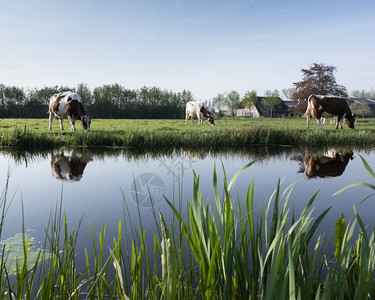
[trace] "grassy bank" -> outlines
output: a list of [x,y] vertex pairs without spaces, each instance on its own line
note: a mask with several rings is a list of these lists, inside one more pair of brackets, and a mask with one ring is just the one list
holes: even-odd
[[[329,208],[318,216],[313,216],[313,204],[318,192],[306,201],[306,206],[299,216],[287,204],[292,195],[293,185],[281,192],[279,183],[261,211],[254,209],[254,181],[250,181],[245,199],[232,200],[231,188],[240,174],[250,163],[230,180],[223,176],[223,190],[219,191],[216,170],[213,171],[213,207],[202,199],[199,176],[194,176],[193,197],[188,203],[188,216],[182,216],[178,208],[182,203],[173,204],[166,199],[174,215],[174,220],[169,224],[154,210],[156,226],[155,232],[145,232],[142,227],[131,228],[132,236],[125,236],[126,226],[132,226],[132,217],[126,214],[126,199],[124,199],[124,218],[128,222],[119,221],[118,232],[110,249],[105,249],[103,243],[106,232],[105,223],[100,233],[91,232],[94,257],[89,257],[86,250],[86,269],[76,270],[76,246],[80,224],[68,233],[68,219],[60,204],[51,216],[46,231],[46,239],[44,244],[31,259],[31,243],[26,234],[22,235],[22,253],[13,265],[13,269],[9,268],[10,252],[5,244],[2,251],[1,260],[0,294],[7,298],[74,299],[236,299],[365,299],[375,296],[374,278],[375,260],[375,231],[366,229],[354,206],[355,220],[350,224],[343,216],[337,221],[334,236],[330,238],[318,233],[320,223],[325,217]],[[6,192],[1,195],[2,216],[0,226],[0,237],[8,205]],[[146,237],[154,241],[153,252],[145,246]],[[335,253],[327,253],[328,243],[334,244]],[[365,165],[375,180],[375,174]]]
[[79,124],[77,132],[60,131],[56,121],[52,131],[47,130],[48,120],[32,119],[0,119],[0,146],[25,150],[48,149],[63,146],[102,147],[126,147],[138,149],[166,149],[171,147],[178,148],[201,148],[216,149],[226,147],[247,147],[253,145],[278,145],[301,146],[342,146],[347,145],[370,146],[375,145],[375,120],[371,119],[358,120],[355,130],[347,129],[336,131],[331,124],[326,124],[324,133],[314,123],[311,130],[307,131],[305,119],[218,119],[215,126],[208,126],[208,122],[198,128],[197,123],[185,125],[183,120],[93,120],[91,132],[83,132]]

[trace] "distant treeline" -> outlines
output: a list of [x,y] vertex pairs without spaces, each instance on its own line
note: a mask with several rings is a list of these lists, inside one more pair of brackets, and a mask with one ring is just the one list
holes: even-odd
[[13,86],[6,86],[0,83],[0,118],[42,118],[47,117],[49,99],[53,94],[65,91],[71,91],[79,93],[83,101],[86,112],[94,118],[119,118],[150,119],[155,118],[162,119],[183,118],[185,114],[185,106],[186,102],[193,100],[192,92],[185,90],[178,93],[154,87],[145,87],[135,90],[127,89],[118,84],[106,85],[95,88],[91,91],[86,84],[80,84],[75,88],[64,86],[45,87],[40,89],[25,89]]

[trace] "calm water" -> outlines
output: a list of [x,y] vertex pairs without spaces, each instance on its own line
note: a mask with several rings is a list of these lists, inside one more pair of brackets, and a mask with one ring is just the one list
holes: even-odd
[[[139,223],[137,201],[139,202],[139,212],[149,245],[153,244],[153,235],[156,229],[149,194],[167,220],[171,219],[170,210],[165,201],[163,195],[178,206],[179,200],[185,212],[187,199],[192,199],[193,171],[200,176],[200,180],[203,199],[209,199],[214,207],[212,193],[212,178],[214,166],[216,166],[221,187],[223,174],[222,163],[229,179],[242,167],[256,158],[256,163],[242,173],[237,180],[232,192],[235,199],[242,201],[252,178],[255,184],[256,209],[260,212],[265,200],[269,198],[275,188],[279,179],[283,179],[282,190],[294,182],[300,179],[293,191],[288,207],[294,206],[297,213],[301,212],[305,205],[319,188],[319,194],[314,204],[316,216],[332,205],[332,207],[322,224],[321,230],[331,233],[338,218],[343,212],[347,220],[353,220],[353,204],[357,208],[365,224],[373,226],[375,222],[374,216],[375,200],[374,196],[360,203],[367,196],[371,194],[371,190],[363,187],[352,188],[333,198],[332,194],[348,184],[362,181],[372,183],[374,182],[363,166],[359,154],[361,154],[375,170],[374,151],[360,152],[356,151],[336,152],[332,149],[328,151],[310,153],[295,149],[285,149],[254,149],[235,152],[207,153],[203,151],[182,151],[157,154],[148,153],[136,154],[123,150],[100,153],[89,153],[76,150],[61,150],[48,153],[15,156],[0,151],[0,184],[4,187],[9,173],[8,201],[13,199],[7,214],[1,238],[3,240],[22,232],[22,202],[24,209],[24,222],[26,231],[39,242],[43,242],[50,214],[61,200],[70,228],[77,226],[82,217],[82,224],[80,229],[78,251],[83,256],[85,247],[92,249],[90,222],[97,237],[105,221],[107,226],[106,234],[108,246],[112,244],[113,237],[117,237],[118,222],[121,218],[130,229],[130,224],[137,227]],[[132,234],[128,231],[128,238]]]

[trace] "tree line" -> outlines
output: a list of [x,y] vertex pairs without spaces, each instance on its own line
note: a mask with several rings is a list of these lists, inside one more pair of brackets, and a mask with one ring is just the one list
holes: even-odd
[[20,88],[15,86],[6,86],[0,83],[0,118],[43,118],[47,116],[48,107],[50,98],[53,94],[65,91],[72,91],[80,94],[86,111],[95,118],[132,118],[136,119],[158,118],[162,119],[175,118],[183,118],[185,114],[185,106],[187,102],[193,100],[193,96],[191,92],[187,90],[180,92],[169,91],[158,87],[143,87],[139,89],[128,89],[116,83],[117,84],[105,85],[90,90],[86,84],[80,84],[75,88],[64,86],[58,86],[29,89]]
[[[53,94],[69,90],[81,94],[86,111],[95,118],[129,118],[146,119],[150,118],[167,119],[183,118],[185,114],[185,106],[188,101],[194,100],[191,92],[187,90],[178,93],[154,87],[143,87],[139,89],[128,89],[116,83],[111,85],[104,85],[96,88],[91,91],[86,84],[80,84],[75,88],[64,86],[45,87],[40,89],[25,89],[14,86],[6,86],[0,83],[0,118],[45,118],[48,110],[49,99]],[[281,90],[286,100],[298,102],[300,100],[307,99],[310,94],[333,95],[348,98],[348,93],[345,86],[337,84],[335,76],[336,67],[325,64],[312,63],[307,69],[302,68],[302,81],[293,82],[294,87]],[[270,107],[271,115],[275,106],[281,102],[280,93],[276,90],[266,90],[263,97],[258,96],[256,90],[246,91],[242,99],[237,91],[221,94],[213,98],[211,103],[206,103],[208,107],[217,116],[235,116],[237,108],[249,107],[256,104],[259,98],[264,106]],[[375,91],[354,90],[350,95],[355,98],[375,98]],[[356,104],[352,105],[357,114],[364,116],[372,115],[371,109],[365,104]]]

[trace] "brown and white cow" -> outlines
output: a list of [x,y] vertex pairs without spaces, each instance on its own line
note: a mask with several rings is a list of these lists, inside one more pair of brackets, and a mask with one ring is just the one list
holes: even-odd
[[67,156],[62,152],[57,155],[52,155],[51,160],[51,165],[52,175],[58,179],[69,182],[77,182],[81,180],[85,168],[90,159],[82,158],[75,155],[74,154]]
[[67,118],[71,124],[71,130],[74,131],[76,130],[74,125],[76,120],[80,120],[82,126],[85,131],[89,131],[90,129],[91,117],[86,114],[82,104],[82,100],[79,94],[68,91],[67,92],[57,93],[50,97],[49,112],[49,130],[53,129],[52,128],[52,122],[53,118],[58,119],[60,124],[60,129],[64,131],[63,124],[63,119]]
[[336,125],[335,129],[337,130],[340,123],[341,130],[343,129],[342,122],[344,120],[348,127],[354,129],[355,117],[352,113],[346,100],[343,98],[331,96],[319,96],[314,94],[309,96],[307,103],[307,109],[305,115],[307,118],[307,127],[309,130],[310,124],[310,118],[316,119],[321,129],[323,130],[323,127],[321,123],[321,118],[324,117],[325,118],[336,117]]
[[304,173],[308,179],[315,178],[337,177],[343,174],[349,161],[353,160],[354,156],[352,151],[346,152],[338,152],[334,150],[330,151],[319,157],[315,157],[307,155],[299,159],[303,164],[300,169],[299,173]]
[[190,117],[193,125],[193,119],[196,118],[198,119],[198,125],[202,125],[203,123],[203,117],[206,117],[211,125],[215,125],[214,118],[212,114],[208,111],[203,102],[199,101],[188,101],[186,105],[186,117],[185,126]]

